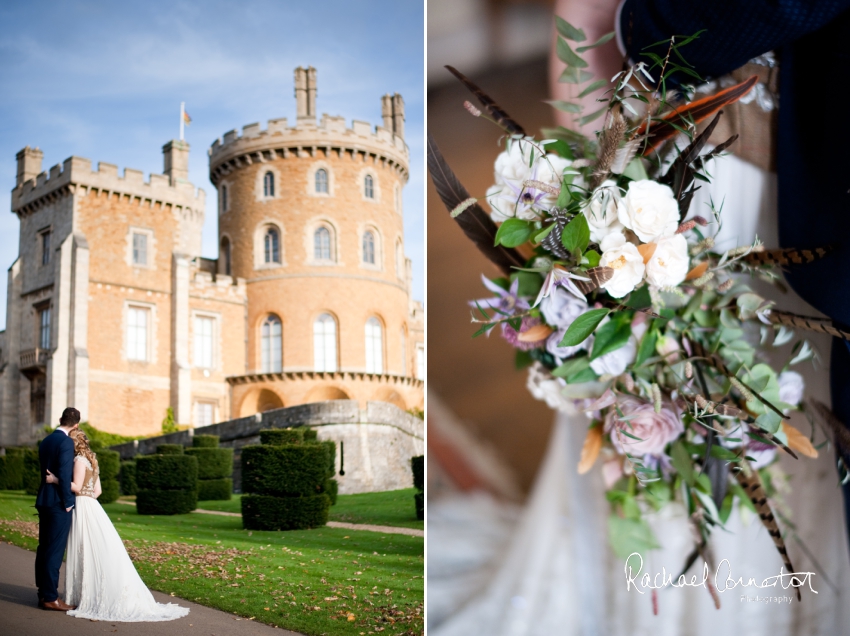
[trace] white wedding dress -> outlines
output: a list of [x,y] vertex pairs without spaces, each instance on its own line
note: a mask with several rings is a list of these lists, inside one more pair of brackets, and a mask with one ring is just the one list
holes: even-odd
[[[436,600],[436,615],[429,610],[429,633],[433,636],[590,636],[594,635],[711,636],[734,633],[752,636],[801,636],[850,634],[850,566],[842,500],[832,446],[821,448],[819,459],[780,457],[781,468],[790,475],[790,492],[784,496],[802,544],[789,536],[786,542],[796,572],[815,571],[812,585],[818,595],[803,589],[803,601],[767,602],[764,597],[793,597],[793,590],[745,588],[720,593],[721,608],[717,611],[706,588],[669,588],[658,591],[658,615],[654,615],[650,592],[627,591],[624,563],[609,549],[607,519],[610,513],[599,465],[582,477],[576,471],[588,421],[550,388],[532,381],[535,395],[559,410],[548,448],[526,507],[515,524],[494,503],[482,505],[477,496],[460,495],[451,500],[428,502],[428,550],[429,599]],[[697,192],[690,213],[706,215],[709,199],[723,204],[724,227],[717,237],[718,249],[749,243],[757,233],[769,247],[777,247],[776,176],[731,155],[711,162],[712,181]],[[771,539],[758,518],[735,509],[724,530],[715,530],[711,542],[716,563],[728,558],[733,576],[759,579],[778,575],[782,563]],[[660,573],[663,568],[677,576],[693,545],[685,511],[679,503],[647,518],[663,549],[651,551],[643,572]],[[810,339],[823,357],[819,369],[806,362],[794,368],[805,376],[807,393],[829,405],[829,382],[824,366],[829,354],[829,337],[797,333]],[[785,298],[767,290],[782,309],[810,315],[813,311],[791,291]],[[791,420],[808,435],[805,420]],[[700,561],[688,574],[702,573]],[[458,590],[461,579],[467,584],[462,593]]]
[[114,526],[94,495],[98,475],[86,458],[79,454],[74,460],[86,465],[86,476],[81,491],[76,498],[71,528],[68,538],[65,587],[65,602],[77,608],[66,613],[74,617],[94,620],[124,622],[154,622],[174,620],[187,615],[190,609],[171,603],[165,604],[157,603],[137,572]]

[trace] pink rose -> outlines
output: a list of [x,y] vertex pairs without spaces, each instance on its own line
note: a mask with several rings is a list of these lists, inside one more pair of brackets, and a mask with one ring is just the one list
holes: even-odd
[[[662,455],[665,447],[683,433],[684,427],[675,408],[668,402],[663,404],[660,414],[655,412],[653,403],[628,396],[619,398],[617,405],[626,419],[621,421],[616,409],[612,408],[605,417],[605,431],[610,433],[612,444],[618,452],[640,456],[645,455]],[[631,435],[639,439],[635,439],[623,433]]]

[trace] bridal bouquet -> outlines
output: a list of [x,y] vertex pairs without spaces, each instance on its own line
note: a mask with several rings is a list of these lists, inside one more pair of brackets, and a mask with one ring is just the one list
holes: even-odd
[[[489,216],[461,185],[429,137],[429,170],[440,196],[464,232],[502,270],[504,277],[482,280],[492,296],[470,302],[479,336],[497,330],[517,351],[517,367],[530,367],[529,388],[553,408],[581,409],[592,415],[578,470],[582,474],[600,463],[613,509],[609,527],[612,544],[621,556],[658,547],[643,514],[678,498],[685,503],[694,529],[695,547],[685,570],[700,556],[710,562],[707,540],[712,529],[726,523],[736,499],[757,513],[769,531],[789,572],[794,572],[768,498],[773,494],[767,467],[779,452],[817,457],[811,436],[788,424],[789,412],[804,407],[802,377],[789,368],[814,355],[808,341],[797,340],[784,365],[770,365],[764,351],[795,341],[795,328],[832,332],[830,323],[781,312],[745,284],[748,276],[779,283],[780,267],[821,258],[827,250],[768,250],[757,240],[733,249],[717,250],[712,237],[722,222],[721,210],[710,206],[703,215],[691,213],[690,204],[699,183],[709,180],[705,162],[728,148],[737,137],[705,150],[724,106],[741,98],[758,82],[756,77],[697,101],[688,101],[687,90],[667,91],[669,75],[695,75],[678,52],[691,38],[669,44],[666,56],[654,55],[607,80],[590,82],[580,96],[608,85],[600,110],[584,116],[578,103],[554,102],[555,107],[573,114],[581,125],[598,118],[601,127],[593,140],[563,128],[545,132],[546,139],[536,140],[465,76],[448,67],[480,100],[484,112],[469,102],[464,105],[473,116],[490,118],[504,130],[504,149],[495,162],[495,182],[483,198],[492,210]],[[580,53],[611,38],[580,48],[583,32],[558,19],[558,54],[567,67],[560,80],[580,85],[592,80]],[[829,419],[825,407],[817,415]]]

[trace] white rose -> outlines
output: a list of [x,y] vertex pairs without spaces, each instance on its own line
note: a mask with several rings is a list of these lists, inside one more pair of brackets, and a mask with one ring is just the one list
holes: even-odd
[[624,226],[619,222],[617,209],[620,196],[619,190],[613,180],[607,180],[592,193],[589,203],[583,211],[589,225],[591,241],[599,244],[609,234],[615,232],[622,232]]
[[497,184],[507,181],[517,181],[521,182],[529,178],[531,173],[530,156],[531,145],[527,143],[512,140],[509,149],[500,153],[495,162],[495,178]]
[[785,371],[778,376],[779,392],[779,399],[783,402],[795,406],[799,405],[802,399],[805,386],[804,379],[799,373],[792,371]]
[[[569,160],[553,154],[547,154],[543,157],[535,160],[535,164],[532,171],[531,179],[541,181],[557,188],[560,190],[563,178],[564,171],[570,167],[571,163]],[[546,192],[537,200],[537,206],[546,209],[552,209],[556,204],[559,196]]]
[[620,298],[632,291],[643,279],[645,268],[643,260],[635,245],[628,243],[623,235],[618,233],[607,235],[600,246],[603,251],[599,265],[614,268],[614,275],[602,286],[612,297]]
[[658,239],[654,253],[646,264],[645,278],[651,285],[661,288],[674,287],[683,281],[689,269],[688,250],[687,242],[682,234],[674,235]]
[[616,376],[622,374],[626,369],[636,358],[637,346],[637,339],[632,335],[625,345],[594,360],[590,364],[591,369],[598,375],[611,375]]
[[676,199],[671,189],[667,186],[651,180],[640,180],[630,182],[627,194],[618,202],[618,219],[627,228],[632,230],[642,242],[652,242],[663,236],[669,236],[674,235],[679,223],[679,211]]

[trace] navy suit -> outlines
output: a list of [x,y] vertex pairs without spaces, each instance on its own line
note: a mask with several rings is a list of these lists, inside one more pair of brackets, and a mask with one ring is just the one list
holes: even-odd
[[[846,123],[844,93],[850,72],[850,0],[717,0],[705,1],[665,0],[625,0],[620,18],[620,27],[629,56],[638,61],[642,48],[675,35],[689,35],[707,29],[699,38],[681,49],[684,58],[704,77],[717,77],[740,67],[749,60],[772,49],[780,56],[780,101],[777,146],[779,237],[781,247],[812,248],[837,244],[838,250],[821,261],[788,270],[786,280],[803,299],[847,330],[850,322],[850,128]],[[833,339],[830,379],[833,411],[846,425],[850,425],[850,350],[846,341]],[[850,484],[844,486],[846,524],[850,533]]]
[[[35,573],[39,597],[48,603],[58,599],[58,591],[59,573],[71,525],[73,511],[65,511],[75,505],[75,497],[70,488],[73,477],[74,443],[64,431],[57,430],[44,439],[39,446],[41,481],[35,504],[39,517],[39,542],[36,554]],[[46,484],[47,469],[59,480],[58,484]]]

